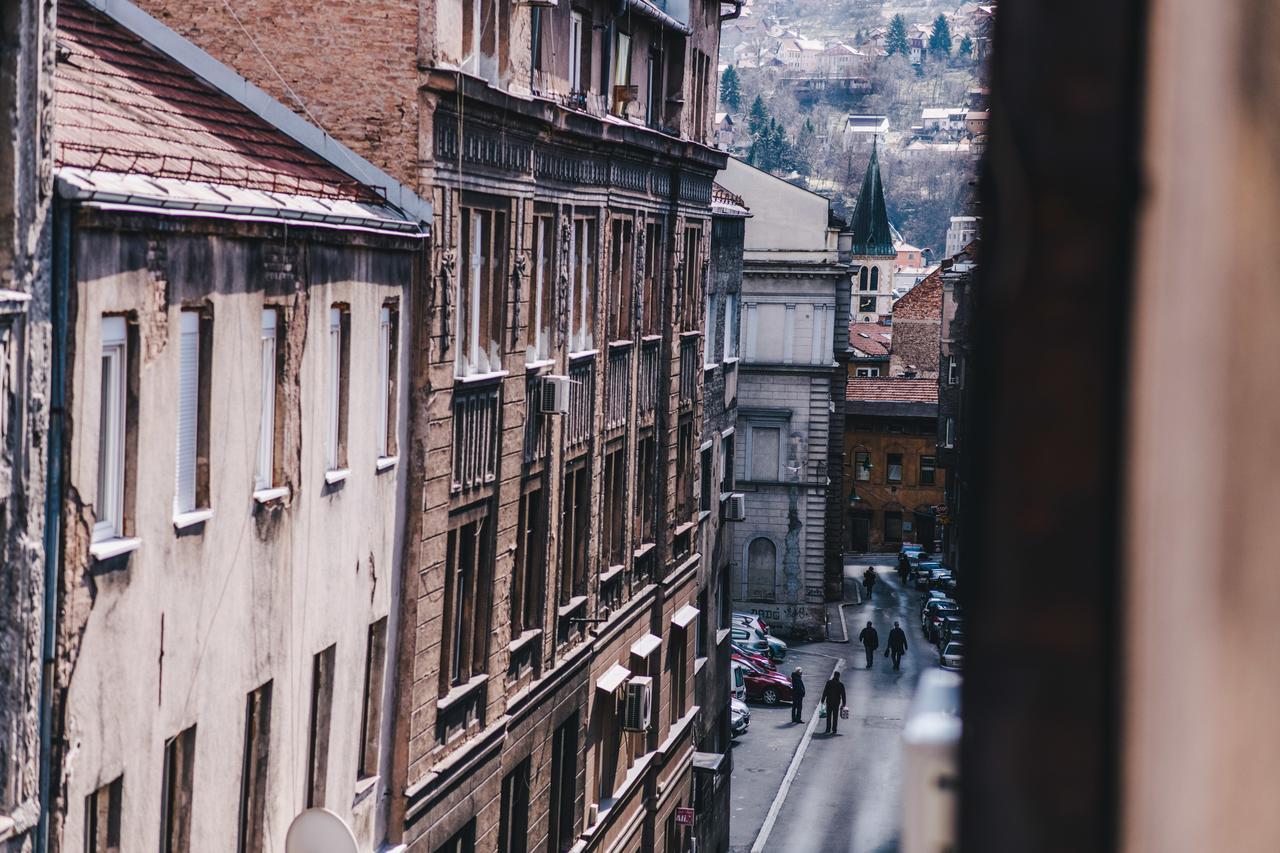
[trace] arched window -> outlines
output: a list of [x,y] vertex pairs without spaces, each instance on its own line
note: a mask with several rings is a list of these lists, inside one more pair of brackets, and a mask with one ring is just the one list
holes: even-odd
[[769,538],[759,537],[749,543],[747,557],[747,600],[774,600],[777,553],[775,544]]
[[879,270],[878,267],[872,267],[870,275],[870,289],[873,291],[878,291]]
[[859,275],[859,289],[864,291],[868,289],[868,270],[865,266],[861,268]]

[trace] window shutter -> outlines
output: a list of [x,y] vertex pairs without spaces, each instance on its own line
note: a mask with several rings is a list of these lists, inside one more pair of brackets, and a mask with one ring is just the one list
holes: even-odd
[[261,335],[261,401],[260,431],[255,482],[255,489],[266,489],[273,486],[274,415],[276,391],[276,338],[277,312],[273,309],[265,309],[262,314]]
[[326,467],[330,470],[336,470],[338,466],[339,414],[339,393],[341,362],[341,311],[337,308],[330,308],[329,343],[328,399],[326,455]]
[[200,349],[199,334],[200,318],[197,311],[182,311],[180,324],[177,441],[175,513],[184,513],[195,509],[196,497],[196,468],[199,388],[199,357]]
[[390,412],[392,401],[390,384],[391,368],[391,333],[392,329],[390,308],[382,307],[380,315],[379,338],[379,387],[382,397],[379,415],[379,437],[378,442],[379,456],[384,457],[388,456],[388,432],[390,424]]

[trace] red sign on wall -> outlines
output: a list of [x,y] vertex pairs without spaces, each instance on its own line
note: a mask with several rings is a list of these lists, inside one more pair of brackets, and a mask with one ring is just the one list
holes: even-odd
[[675,811],[676,823],[683,826],[692,826],[694,823],[694,809],[691,807],[677,807]]

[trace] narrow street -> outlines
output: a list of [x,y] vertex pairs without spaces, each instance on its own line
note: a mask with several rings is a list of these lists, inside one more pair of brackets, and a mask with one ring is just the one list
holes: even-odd
[[[785,850],[789,853],[892,853],[897,850],[900,819],[900,734],[917,680],[924,669],[936,665],[937,655],[920,634],[917,604],[921,596],[899,582],[891,556],[881,555],[845,563],[846,590],[868,565],[875,565],[879,576],[872,602],[849,603],[844,609],[850,643],[817,643],[793,648],[781,670],[789,674],[796,664],[804,667],[808,692],[803,726],[791,725],[788,709],[753,706],[751,731],[735,746],[731,837],[731,851]],[[826,735],[820,719],[803,745],[823,685],[837,661],[841,661],[850,714],[836,735]],[[909,649],[899,672],[894,672],[883,650],[894,619],[907,631]],[[872,670],[865,669],[865,656],[856,634],[872,620],[882,640]],[[805,750],[788,786],[784,781],[797,748]],[[772,809],[780,788],[786,786],[779,809]]]

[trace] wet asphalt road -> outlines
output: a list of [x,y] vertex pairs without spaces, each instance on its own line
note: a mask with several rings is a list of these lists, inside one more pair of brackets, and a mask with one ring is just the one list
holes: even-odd
[[[808,723],[822,687],[837,659],[842,659],[850,715],[836,735],[824,735],[821,721],[812,736],[763,849],[800,853],[893,853],[897,851],[901,817],[900,802],[901,730],[920,671],[936,665],[937,654],[921,635],[918,616],[921,594],[903,587],[893,568],[893,558],[867,556],[854,563],[846,561],[846,578],[859,577],[868,565],[876,565],[879,577],[872,601],[844,607],[850,643],[817,643],[795,646],[781,670],[787,673],[797,664],[804,667],[808,690],[804,722]],[[753,706],[751,730],[734,749],[730,839],[731,851],[750,851],[807,726],[791,725],[789,709]],[[883,655],[888,632],[896,618],[907,633],[909,649],[898,673]],[[855,637],[869,619],[874,623],[882,641],[872,669],[865,669],[865,656]]]

